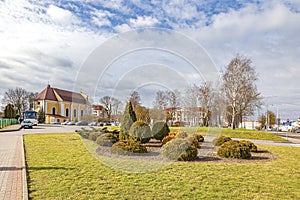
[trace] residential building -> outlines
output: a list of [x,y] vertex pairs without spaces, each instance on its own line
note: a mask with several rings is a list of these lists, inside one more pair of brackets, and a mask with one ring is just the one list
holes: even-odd
[[202,126],[204,121],[204,110],[202,107],[188,108],[174,107],[172,108],[166,108],[167,116],[169,116],[169,125],[188,126]]
[[243,122],[239,124],[239,128],[243,128],[251,130],[258,129],[260,129],[261,125],[261,123],[257,120],[243,120]]
[[106,112],[106,110],[103,106],[99,105],[92,105],[92,112],[93,116],[95,116],[100,119],[106,118],[107,117]]
[[45,123],[57,123],[68,121],[79,121],[87,115],[90,115],[89,110],[89,105],[88,96],[82,93],[78,93],[60,89],[56,88],[53,88],[48,84],[46,88],[38,94],[34,101],[34,109],[37,113],[42,108],[45,113]]

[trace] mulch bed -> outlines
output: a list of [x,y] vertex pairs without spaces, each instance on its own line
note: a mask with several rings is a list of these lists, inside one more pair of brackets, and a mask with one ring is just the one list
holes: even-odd
[[[212,143],[207,142],[203,142],[202,144],[201,142],[201,148],[198,149],[198,158],[191,162],[264,162],[273,160],[277,158],[277,156],[266,150],[259,149],[257,152],[251,152],[252,157],[248,159],[238,159],[222,158],[217,155],[217,147],[213,147]],[[139,154],[123,155],[119,155],[110,153],[110,147],[105,147],[99,146],[96,151],[99,155],[114,158],[125,158],[143,160],[147,160],[152,161],[150,160],[163,161],[169,162],[171,161],[163,157],[160,153],[161,146],[156,143],[151,143],[145,144],[146,147],[148,151],[148,153]]]

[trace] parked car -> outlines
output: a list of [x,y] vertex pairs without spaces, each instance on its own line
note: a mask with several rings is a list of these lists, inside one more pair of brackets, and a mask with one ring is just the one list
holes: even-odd
[[69,122],[65,125],[75,125],[75,122],[70,121],[71,122]]
[[296,133],[300,133],[300,128],[297,128],[299,129],[296,129],[295,133],[296,131]]
[[97,126],[97,122],[92,122],[87,125],[91,126]]
[[21,122],[21,127],[24,128],[28,128],[32,129],[33,125],[33,123],[32,122],[28,120],[25,120]]
[[64,121],[66,122],[62,122],[61,125],[67,125],[68,121]]
[[86,121],[79,121],[75,123],[75,125],[80,126],[84,126],[88,125],[88,122]]

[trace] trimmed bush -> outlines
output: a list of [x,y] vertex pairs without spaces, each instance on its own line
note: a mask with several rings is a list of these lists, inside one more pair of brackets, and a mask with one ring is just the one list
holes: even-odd
[[107,146],[111,147],[114,143],[118,142],[119,139],[118,136],[112,133],[106,133],[102,135],[97,138],[96,143],[101,146]]
[[83,128],[82,129],[77,131],[79,135],[83,138],[88,139],[90,131],[87,130]]
[[248,146],[241,142],[233,140],[232,140],[224,143],[220,146],[217,152],[217,153],[220,157],[229,158],[246,159],[250,158],[251,156],[250,150]]
[[167,136],[170,131],[170,130],[167,124],[163,121],[161,121],[154,123],[154,124],[152,128],[152,136],[156,139],[162,141],[165,136]]
[[241,140],[240,142],[244,144],[248,147],[249,147],[250,151],[253,152],[257,152],[257,147],[253,142],[245,140]]
[[189,139],[175,138],[167,143],[161,148],[161,152],[163,156],[171,160],[185,161],[189,161],[194,160],[197,158],[198,151],[196,147],[193,145]]
[[164,137],[162,141],[162,145],[164,145],[168,142],[175,138],[175,135],[171,134],[172,135],[168,135]]
[[121,127],[121,131],[119,135],[121,141],[122,140],[126,140],[128,138],[130,129],[132,125],[137,119],[136,120],[136,115],[133,109],[132,105],[130,101],[128,101],[128,102],[125,109],[124,113],[122,117],[121,124],[120,129]]
[[129,133],[130,136],[137,141],[140,141],[142,143],[148,143],[151,138],[151,130],[147,123],[140,121],[136,121],[131,127]]
[[187,139],[191,141],[192,145],[193,145],[197,148],[201,146],[200,145],[198,139],[194,136],[188,136]]
[[219,137],[218,137],[213,140],[213,144],[216,146],[220,146],[224,143],[228,141],[231,141],[231,138],[226,136],[221,136]]
[[187,138],[188,136],[189,135],[185,132],[183,131],[179,131],[179,129],[176,133],[176,138]]
[[136,141],[132,139],[128,139],[126,140],[122,140],[117,142],[113,145],[111,149],[111,153],[122,155],[131,155],[134,153],[147,153],[147,149],[138,141]]
[[199,143],[200,142],[204,142],[204,138],[200,133],[196,133],[195,136]]

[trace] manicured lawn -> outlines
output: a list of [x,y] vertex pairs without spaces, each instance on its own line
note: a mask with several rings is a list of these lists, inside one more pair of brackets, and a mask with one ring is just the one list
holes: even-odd
[[[276,160],[268,161],[244,162],[175,162],[151,172],[145,173],[127,173],[123,171],[113,169],[100,162],[93,156],[89,152],[77,134],[42,134],[40,135],[25,135],[24,138],[29,177],[29,197],[35,199],[300,199],[300,148],[288,147],[258,146],[270,151],[278,156]],[[93,149],[93,145],[88,145],[90,149]]]
[[243,138],[252,139],[263,140],[282,141],[286,141],[286,140],[274,134],[267,132],[258,131],[254,130],[238,129],[233,130],[229,128],[220,128],[200,127],[171,127],[170,129],[171,131],[175,131],[179,129],[185,131],[189,133],[194,133],[198,132],[202,134],[203,136],[207,135],[216,136],[223,135],[228,136],[232,138]]

